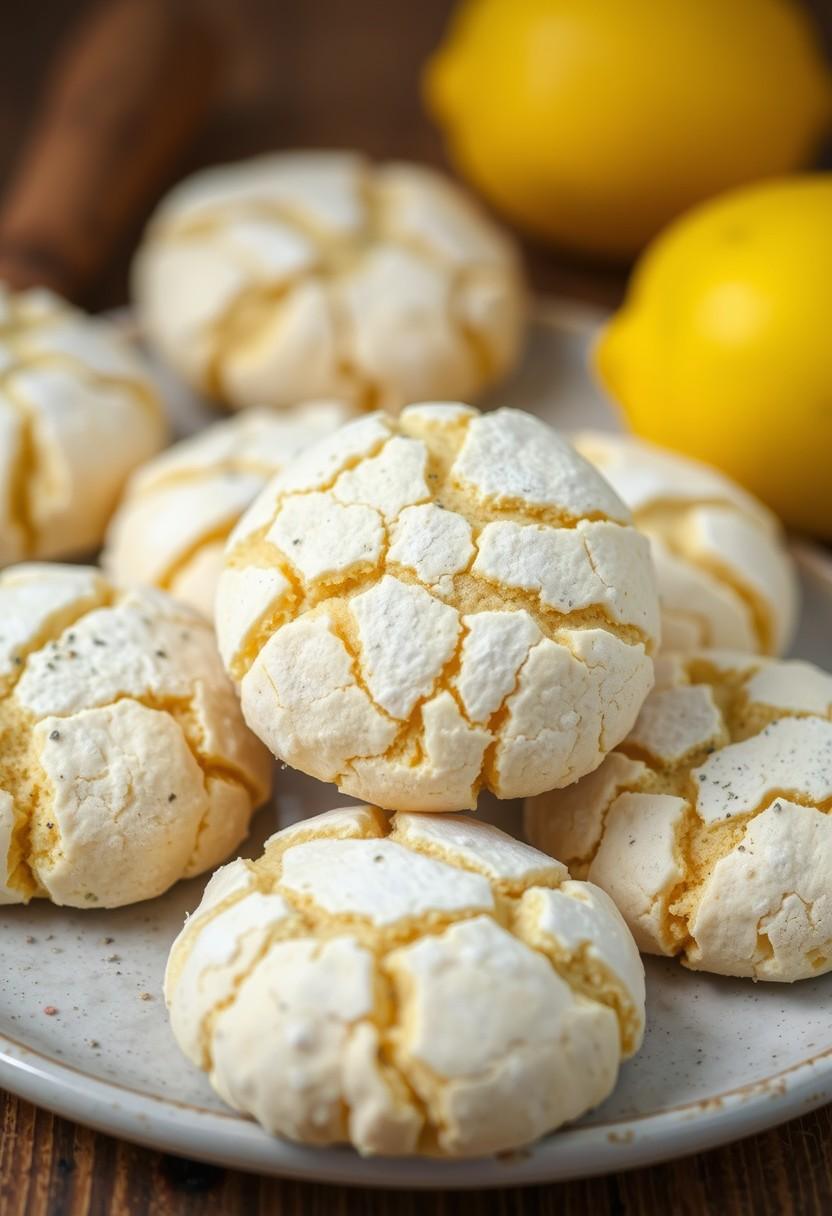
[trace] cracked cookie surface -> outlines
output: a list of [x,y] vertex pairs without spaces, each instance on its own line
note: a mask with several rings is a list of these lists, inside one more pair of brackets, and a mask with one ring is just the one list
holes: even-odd
[[345,422],[351,413],[342,402],[315,402],[296,406],[289,414],[250,409],[174,445],[135,471],[108,529],[102,565],[116,580],[159,586],[212,620],[214,597],[222,563],[225,543],[237,520],[269,479],[311,442]]
[[565,867],[489,825],[463,816],[388,814],[363,806],[338,809],[299,823],[274,835],[256,861],[236,860],[216,873],[172,949],[164,982],[172,1029],[181,1048],[231,1106],[254,1117],[270,1132],[310,1143],[350,1142],[363,1153],[473,1155],[509,1149],[527,1143],[603,1100],[615,1085],[620,1060],[638,1050],[644,1030],[644,973],[634,942],[611,900],[595,886],[569,880]]
[[796,628],[798,601],[797,579],[779,522],[759,500],[715,469],[640,440],[602,432],[581,432],[571,438],[578,450],[601,471],[633,513],[636,525],[650,537],[662,610],[662,645],[667,652],[717,648],[776,655],[785,652]]
[[716,651],[658,659],[656,684],[627,740],[592,774],[571,788],[530,799],[526,805],[526,833],[537,846],[564,860],[574,875],[595,881],[614,898],[643,950],[680,957],[688,967],[730,975],[788,982],[832,970],[832,676],[811,665]]
[[365,409],[397,409],[407,402],[429,396],[470,396],[505,373],[516,360],[522,338],[526,306],[518,258],[512,244],[464,191],[433,170],[403,163],[373,165],[351,152],[295,152],[269,156],[196,174],[174,189],[153,215],[133,267],[133,291],[143,328],[171,364],[193,385],[231,406],[289,406],[300,400],[333,396]]
[[0,284],[0,567],[23,559],[68,556],[91,551],[100,544],[108,520],[126,479],[134,468],[155,453],[165,441],[167,429],[161,405],[145,369],[118,331],[108,322],[85,315],[42,288],[14,294]]
[[194,613],[155,589],[119,591],[94,569],[80,566],[24,564],[7,569],[0,578],[0,905],[41,897],[76,907],[114,907],[159,895],[178,879],[196,874],[221,862],[245,836],[252,810],[267,797],[270,781],[270,757],[244,725],[234,693],[223,672],[210,626]]
[[601,477],[551,428],[531,415],[509,409],[483,415],[464,405],[427,403],[408,407],[397,420],[379,413],[359,419],[308,449],[262,492],[231,535],[215,604],[219,649],[240,690],[245,720],[284,761],[362,799],[393,809],[445,811],[473,807],[481,785],[508,799],[569,783],[592,769],[627,734],[652,683],[658,604],[647,540],[630,525],[628,511]]

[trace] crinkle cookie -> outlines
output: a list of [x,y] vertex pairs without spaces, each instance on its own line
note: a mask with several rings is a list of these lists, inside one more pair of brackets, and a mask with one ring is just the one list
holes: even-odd
[[764,980],[794,981],[832,970],[832,676],[807,663],[778,661],[722,652],[705,652],[690,656],[667,656],[657,662],[657,683],[628,739],[592,774],[569,789],[531,799],[526,805],[526,832],[535,844],[567,862],[572,873],[598,883],[615,900],[643,950],[676,956],[691,968]]
[[524,293],[515,248],[468,195],[434,170],[411,164],[372,165],[356,153],[305,151],[266,156],[201,172],[177,186],[157,208],[133,266],[133,290],[141,325],[161,353],[194,386],[231,406],[288,406],[299,400],[332,396],[365,408],[395,408],[427,396],[472,396],[509,369],[518,355],[525,319]]
[[78,907],[113,907],[156,896],[180,878],[195,875],[225,858],[246,834],[251,812],[269,794],[270,762],[266,752],[244,726],[233,690],[223,672],[210,627],[203,619],[157,590],[118,591],[91,567],[31,564],[9,568],[0,580],[0,904],[26,902],[35,896]]
[[216,600],[216,625],[223,659],[240,687],[245,720],[279,758],[366,801],[397,810],[442,811],[473,807],[482,784],[507,799],[570,783],[592,769],[627,734],[653,681],[652,651],[657,634],[658,604],[647,540],[629,524],[629,513],[603,479],[551,428],[532,415],[509,409],[483,415],[458,403],[409,406],[397,420],[381,414],[360,418],[307,450],[263,491],[232,533]]
[[367,806],[333,810],[277,833],[256,862],[236,860],[213,875],[200,905],[173,946],[164,983],[173,1031],[186,1056],[206,1071],[221,1098],[274,1133],[314,1144],[349,1141],[362,1153],[474,1155],[526,1144],[605,1099],[615,1084],[620,1060],[638,1050],[644,1030],[644,974],[634,941],[609,897],[590,884],[569,880],[565,867],[485,823],[463,816],[387,815]]
[[110,323],[84,315],[44,289],[15,294],[0,286],[0,566],[29,557],[57,557],[92,551],[100,544],[111,513],[129,473],[163,446],[167,429],[162,409],[148,375],[126,341]]
[[787,648],[795,629],[798,597],[797,581],[778,521],[761,502],[723,474],[707,466],[632,437],[586,431],[572,438],[579,451],[595,464],[633,512],[636,525],[651,538],[662,610],[662,645],[666,651],[686,651],[709,647],[778,655]]
[[235,523],[266,482],[306,445],[342,424],[350,415],[346,406],[336,402],[317,402],[300,406],[288,413],[252,409],[183,440],[137,470],[109,527],[102,565],[119,581],[157,585],[212,619],[214,596],[223,561],[224,544]]

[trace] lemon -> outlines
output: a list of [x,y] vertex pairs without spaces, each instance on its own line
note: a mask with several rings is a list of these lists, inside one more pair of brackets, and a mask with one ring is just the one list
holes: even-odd
[[814,41],[809,21],[796,2],[783,0],[469,0],[455,14],[444,43],[426,67],[426,102],[443,128],[455,165],[515,222],[542,237],[596,254],[618,257],[634,253],[677,213],[713,194],[757,178],[792,172],[806,164],[832,115],[832,81]]
[[832,540],[832,172],[761,183],[705,203],[667,229],[644,254],[636,269],[625,304],[603,332],[596,349],[597,367],[607,388],[620,403],[633,430],[641,436],[712,463],[726,471],[768,503],[790,526]]

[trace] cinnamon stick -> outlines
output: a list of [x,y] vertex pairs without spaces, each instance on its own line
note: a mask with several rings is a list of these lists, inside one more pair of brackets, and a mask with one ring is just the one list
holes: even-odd
[[96,7],[70,39],[53,68],[32,133],[0,210],[0,278],[16,287],[46,285],[70,297],[81,295],[101,272],[121,235],[160,188],[215,96],[221,59],[216,38],[194,4],[173,0],[112,0]]

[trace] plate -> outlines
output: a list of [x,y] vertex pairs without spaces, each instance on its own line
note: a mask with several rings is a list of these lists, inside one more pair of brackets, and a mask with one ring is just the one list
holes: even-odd
[[[101,1130],[168,1151],[244,1169],[310,1180],[384,1187],[482,1187],[547,1182],[647,1164],[710,1147],[767,1128],[832,1099],[832,975],[794,985],[758,984],[690,973],[671,960],[647,959],[648,1031],[641,1053],[623,1067],[618,1088],[601,1107],[527,1151],[457,1163],[419,1159],[365,1159],[346,1148],[310,1149],[273,1138],[223,1106],[202,1075],[182,1057],[169,1031],[160,990],[167,951],[186,914],[197,905],[205,879],[180,884],[160,900],[113,911],[72,911],[42,903],[4,910],[0,978],[0,1085],[25,1098]],[[545,305],[540,308],[522,369],[498,398],[528,408],[563,427],[615,425],[609,406],[586,374],[586,355],[599,316]],[[816,550],[796,548],[804,592],[803,618],[794,653],[832,668],[832,563]],[[275,828],[344,801],[333,789],[285,769],[278,773],[275,802],[258,814],[246,852],[254,855]],[[189,432],[213,415],[180,393],[175,402],[176,429]],[[482,798],[480,812],[511,831],[519,832],[519,805]]]

